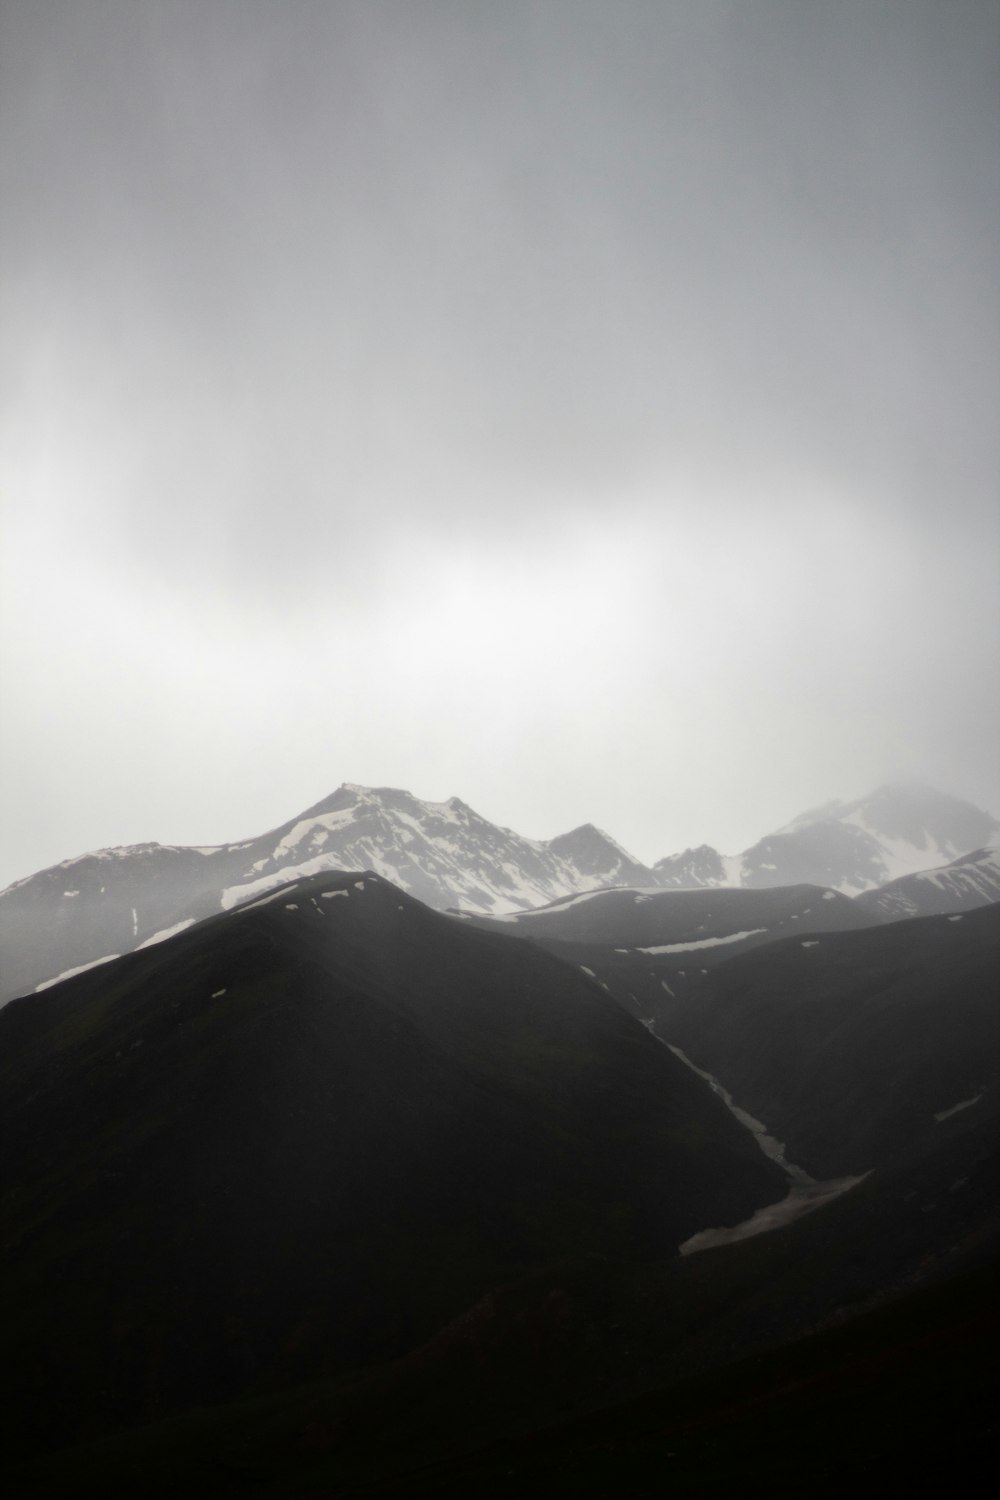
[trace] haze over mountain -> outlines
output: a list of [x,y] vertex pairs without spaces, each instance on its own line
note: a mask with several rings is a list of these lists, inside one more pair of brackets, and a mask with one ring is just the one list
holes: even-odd
[[347,779],[461,796],[496,822],[545,839],[592,820],[647,863],[703,842],[734,855],[805,807],[906,774],[1000,811],[1000,698],[988,690],[1000,649],[997,265],[1000,254],[996,64],[1000,17],[992,0],[378,0],[9,0],[0,7],[0,491],[5,499],[0,571],[0,885],[99,845],[231,843],[279,823]]
[[1000,901],[1000,847],[974,851],[956,859],[945,866],[903,876],[856,898],[859,907],[884,919],[894,920],[922,915],[967,911]]
[[1000,340],[1000,3],[980,0],[0,0],[0,1131],[0,1490],[20,1500],[689,1500],[855,1500],[994,1495],[1000,1266],[1000,693]]
[[741,856],[706,868],[700,854],[674,857],[645,868],[604,832],[588,824],[544,844],[495,826],[457,798],[438,804],[424,802],[405,791],[345,784],[329,797],[274,830],[233,846],[181,848],[151,844],[82,855],[16,883],[0,894],[0,1001],[33,989],[83,965],[132,950],[221,909],[228,909],[292,880],[327,871],[370,868],[435,908],[495,914],[523,910],[603,887],[667,888],[730,885],[756,889],[785,886],[825,886],[850,892],[871,887],[889,869],[918,869],[980,845],[999,828],[990,815],[956,798],[921,787],[883,787],[861,802],[810,812]]
[[460,906],[475,910],[506,910],[544,903],[572,891],[654,877],[592,826],[580,828],[547,846],[494,826],[456,798],[444,804],[423,803],[407,792],[345,785],[328,798],[277,829],[237,845],[178,849],[153,844],[83,855],[19,882],[0,895],[0,997],[6,999],[87,963],[126,952],[221,909],[229,909],[301,876],[346,869],[372,869],[437,909]]
[[963,800],[918,784],[884,785],[866,797],[847,803],[836,801],[806,812],[735,857],[726,857],[705,845],[658,861],[654,867],[658,883],[680,887],[741,885],[753,888],[786,885],[806,880],[855,894],[901,876],[939,865],[1000,839],[1000,822],[993,816]]
[[369,1365],[408,1353],[498,1288],[575,1260],[672,1258],[683,1240],[710,1222],[735,1223],[782,1194],[782,1174],[763,1158],[719,1101],[590,980],[533,947],[472,929],[433,912],[374,875],[315,876],[6,1008],[0,1021],[0,1156],[5,1267],[0,1342],[18,1381],[4,1402],[2,1460],[201,1403],[218,1402],[320,1376],[346,1378]]
[[[779,891],[607,892],[484,931],[419,904],[376,874],[312,874],[7,1007],[0,1018],[0,1152],[4,1259],[0,1347],[17,1377],[3,1405],[1,1463],[14,1494],[43,1497],[80,1492],[278,1496],[502,1493],[523,1465],[526,1493],[614,1500],[681,1474],[696,1492],[798,1494],[907,1489],[931,1469],[965,1493],[989,1443],[993,1411],[985,1395],[996,1344],[988,1290],[998,1246],[996,976],[1000,908],[773,941],[711,969],[696,996],[662,996],[651,1036],[589,975],[513,935],[515,928],[601,910],[606,942],[671,936],[671,911],[756,904],[760,911],[861,908],[838,893]],[[620,957],[634,969],[657,961],[639,948]],[[823,1444],[831,1423],[853,1441]]]
[[665,994],[672,1000],[700,992],[704,976],[736,955],[793,936],[807,940],[814,934],[854,930],[879,923],[881,916],[834,890],[806,885],[755,890],[728,888],[701,890],[605,890],[569,897],[540,909],[501,916],[464,915],[462,919],[480,927],[523,937],[571,963],[604,987],[634,1015],[648,1022],[662,1013]]

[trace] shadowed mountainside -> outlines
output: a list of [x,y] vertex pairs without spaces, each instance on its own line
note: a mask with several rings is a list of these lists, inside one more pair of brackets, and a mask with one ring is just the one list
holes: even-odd
[[797,816],[790,824],[758,841],[738,856],[724,856],[706,845],[667,857],[653,865],[657,884],[674,887],[735,885],[758,889],[805,883],[834,887],[852,896],[914,871],[931,868],[998,839],[1000,824],[992,815],[962,799],[914,783],[885,784],[867,796],[850,803],[835,801]]
[[[15,1493],[30,1497],[112,1494],[281,1497],[504,1494],[613,1497],[662,1493],[665,1471],[678,1494],[898,1494],[929,1474],[966,1494],[988,1450],[998,1208],[994,1036],[997,910],[772,943],[710,969],[696,996],[668,999],[658,1025],[788,1140],[789,1155],[818,1171],[868,1171],[852,1191],[776,1232],[680,1257],[674,1247],[693,1230],[741,1220],[787,1185],[705,1084],[574,969],[525,941],[432,913],[367,874],[307,880],[10,1007],[0,1016],[4,1279],[0,1344],[18,1379],[5,1406],[5,1455]],[[960,1106],[970,1067],[982,1097]]]
[[403,1354],[497,1288],[566,1259],[672,1257],[680,1241],[710,1223],[734,1223],[783,1192],[783,1180],[703,1085],[584,976],[528,945],[473,930],[429,910],[373,875],[316,877],[7,1007],[0,1017],[0,1170],[5,1186],[1,1238],[5,1260],[0,1345],[19,1381],[3,1410],[9,1452],[79,1439],[200,1403],[230,1400],[320,1376],[342,1376]]
[[1000,968],[1000,904],[960,915],[931,917],[796,942],[786,941],[732,959],[709,973],[698,993],[670,1008],[658,1024],[658,1033],[682,1046],[697,1064],[718,1076],[738,1101],[786,1143],[790,1157],[821,1177],[866,1170],[923,1150],[954,1129],[997,1135],[1000,1106],[1000,1012],[996,986]]
[[1000,847],[974,850],[944,866],[902,877],[857,897],[855,902],[859,908],[881,920],[899,920],[917,916],[965,912],[1000,900]]
[[743,887],[750,889],[818,885],[855,893],[902,873],[930,867],[987,843],[1000,829],[990,814],[932,789],[888,786],[853,804],[836,803],[807,814],[739,856],[723,858],[707,848],[672,857],[649,870],[591,823],[546,842],[532,840],[492,823],[457,798],[441,803],[424,802],[404,790],[346,785],[284,825],[242,843],[201,848],[146,845],[96,851],[43,870],[0,891],[0,1004],[109,956],[127,953],[220,910],[227,910],[290,881],[336,870],[369,868],[432,907],[495,915],[521,911],[599,888]]

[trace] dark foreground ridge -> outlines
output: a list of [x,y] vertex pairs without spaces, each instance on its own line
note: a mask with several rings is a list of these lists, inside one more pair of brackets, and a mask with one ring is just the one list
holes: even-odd
[[[659,960],[627,947],[652,929],[609,925],[589,947],[597,981],[531,941],[433,913],[372,874],[314,877],[8,1007],[0,1016],[0,1158],[4,1270],[0,1344],[11,1387],[2,1411],[9,1489],[23,1497],[102,1495],[308,1497],[758,1495],[991,1494],[999,1221],[996,996],[1000,910],[782,939],[718,963],[674,996],[648,976]],[[627,1014],[631,965],[663,1000],[654,1025],[786,1141],[788,1156],[817,1175],[866,1174],[851,1190],[771,1232],[682,1256],[677,1247],[699,1231],[737,1225],[783,1196],[788,1182],[707,1084]],[[814,894],[759,893],[788,917],[815,910]]]
[[558,1263],[592,1256],[629,1261],[673,1257],[680,1242],[709,1223],[735,1223],[782,1193],[782,1179],[699,1082],[593,983],[543,952],[455,924],[370,874],[316,877],[10,1006],[0,1015],[0,1173],[3,1179],[4,1302],[0,1330],[6,1368],[18,1370],[17,1388],[4,1406],[8,1453],[67,1443],[205,1403],[228,1401],[318,1377],[345,1377],[406,1353],[497,1289]]
[[[591,823],[544,843],[527,839],[488,820],[457,798],[430,804],[403,790],[346,785],[279,827],[239,843],[212,847],[179,847],[148,844],[92,852],[43,870],[0,891],[0,1005],[106,956],[128,953],[178,927],[252,900],[270,888],[323,873],[369,868],[431,907],[502,916],[601,888],[741,887],[781,899],[781,888],[834,887],[853,896],[905,869],[928,870],[1000,838],[1000,824],[983,810],[925,787],[884,787],[859,802],[819,808],[732,860],[704,848],[645,867]],[[888,903],[852,908],[840,894],[840,926],[899,916],[899,899],[911,902],[905,916],[936,910],[945,886],[925,881],[918,905],[896,893]],[[978,880],[971,905],[977,904],[988,881]]]

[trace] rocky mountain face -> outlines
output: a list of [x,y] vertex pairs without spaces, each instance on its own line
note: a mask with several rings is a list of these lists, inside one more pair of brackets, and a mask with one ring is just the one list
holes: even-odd
[[333,870],[371,869],[433,908],[501,912],[535,906],[594,886],[653,881],[652,873],[590,824],[546,843],[531,840],[491,823],[455,797],[441,804],[424,802],[405,791],[344,784],[335,793],[277,829],[249,841],[220,847],[178,848],[153,844],[105,850],[75,858],[17,883],[0,894],[0,1003],[88,964],[135,949],[216,912],[232,908],[292,880]]
[[966,801],[918,785],[885,785],[867,797],[850,803],[836,801],[801,815],[784,828],[764,838],[737,856],[724,857],[706,845],[660,861],[653,865],[657,883],[678,887],[735,885],[758,889],[804,882],[825,885],[852,896],[908,874],[938,866],[1000,839],[1000,822]]
[[887,787],[854,804],[835,803],[806,814],[737,857],[722,856],[707,846],[662,860],[650,870],[590,823],[547,842],[531,840],[493,824],[457,798],[441,803],[424,802],[403,790],[347,785],[277,829],[245,842],[217,847],[181,848],[151,844],[89,853],[41,872],[0,892],[0,1004],[90,964],[154,943],[178,929],[294,880],[334,870],[371,869],[431,907],[497,915],[535,908],[599,888],[632,887],[642,891],[683,888],[821,886],[852,895],[900,875],[944,863],[1000,836],[1000,824],[971,805],[926,789]]
[[1000,847],[976,850],[944,866],[901,877],[855,898],[857,907],[884,920],[894,921],[915,916],[965,912],[1000,900]]
[[737,885],[741,883],[740,857],[725,857],[709,845],[701,845],[657,861],[653,867],[656,883],[667,888],[691,889],[701,887],[717,887]]
[[650,872],[591,824],[546,843],[530,840],[490,822],[456,797],[440,804],[422,802],[407,791],[346,785],[278,832],[282,835],[247,865],[243,878],[222,894],[222,904],[229,907],[276,883],[333,868],[371,868],[432,907],[503,911],[535,906],[597,884],[622,884],[650,878]]

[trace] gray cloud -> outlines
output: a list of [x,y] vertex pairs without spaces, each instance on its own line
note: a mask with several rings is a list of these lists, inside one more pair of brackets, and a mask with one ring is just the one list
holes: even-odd
[[[693,2],[363,3],[12,0],[2,9],[3,463],[19,575],[44,563],[63,600],[86,578],[135,601],[128,630],[147,644],[149,706],[128,733],[136,762],[159,766],[163,720],[246,722],[246,653],[268,638],[279,662],[267,691],[323,671],[329,639],[352,658],[351,723],[320,713],[272,815],[322,795],[326,780],[398,778],[417,791],[494,799],[484,810],[540,834],[582,817],[600,817],[648,858],[685,839],[749,840],[769,822],[899,764],[996,801],[996,715],[982,700],[998,641],[996,260],[1000,229],[995,78],[1000,12],[994,3]],[[107,623],[87,620],[104,674],[32,733],[94,742],[88,784],[110,825],[123,790],[101,784],[97,703],[135,699],[136,681],[110,646]],[[193,730],[174,745],[187,768],[169,795],[132,787],[128,827],[172,828],[192,782],[207,818],[225,773]],[[585,752],[577,707],[546,698],[545,650],[570,663],[564,641],[589,610],[615,634],[606,659],[593,632]],[[59,653],[11,613],[12,682],[38,682]],[[213,656],[215,679],[185,694],[185,667],[160,655],[167,619],[174,634]],[[500,627],[475,619],[478,601],[500,608],[531,617],[542,642]],[[391,645],[417,622],[424,653],[407,678],[393,674]],[[278,765],[280,737],[254,722],[255,753]],[[20,774],[30,692],[6,753]],[[490,724],[502,723],[503,764],[483,769]],[[260,786],[226,814],[251,831]],[[621,791],[621,736],[636,744],[628,791]],[[646,832],[658,777],[672,784]],[[614,581],[601,589],[600,553],[613,557]],[[489,664],[473,681],[477,634]],[[467,704],[444,731],[445,702]]]

